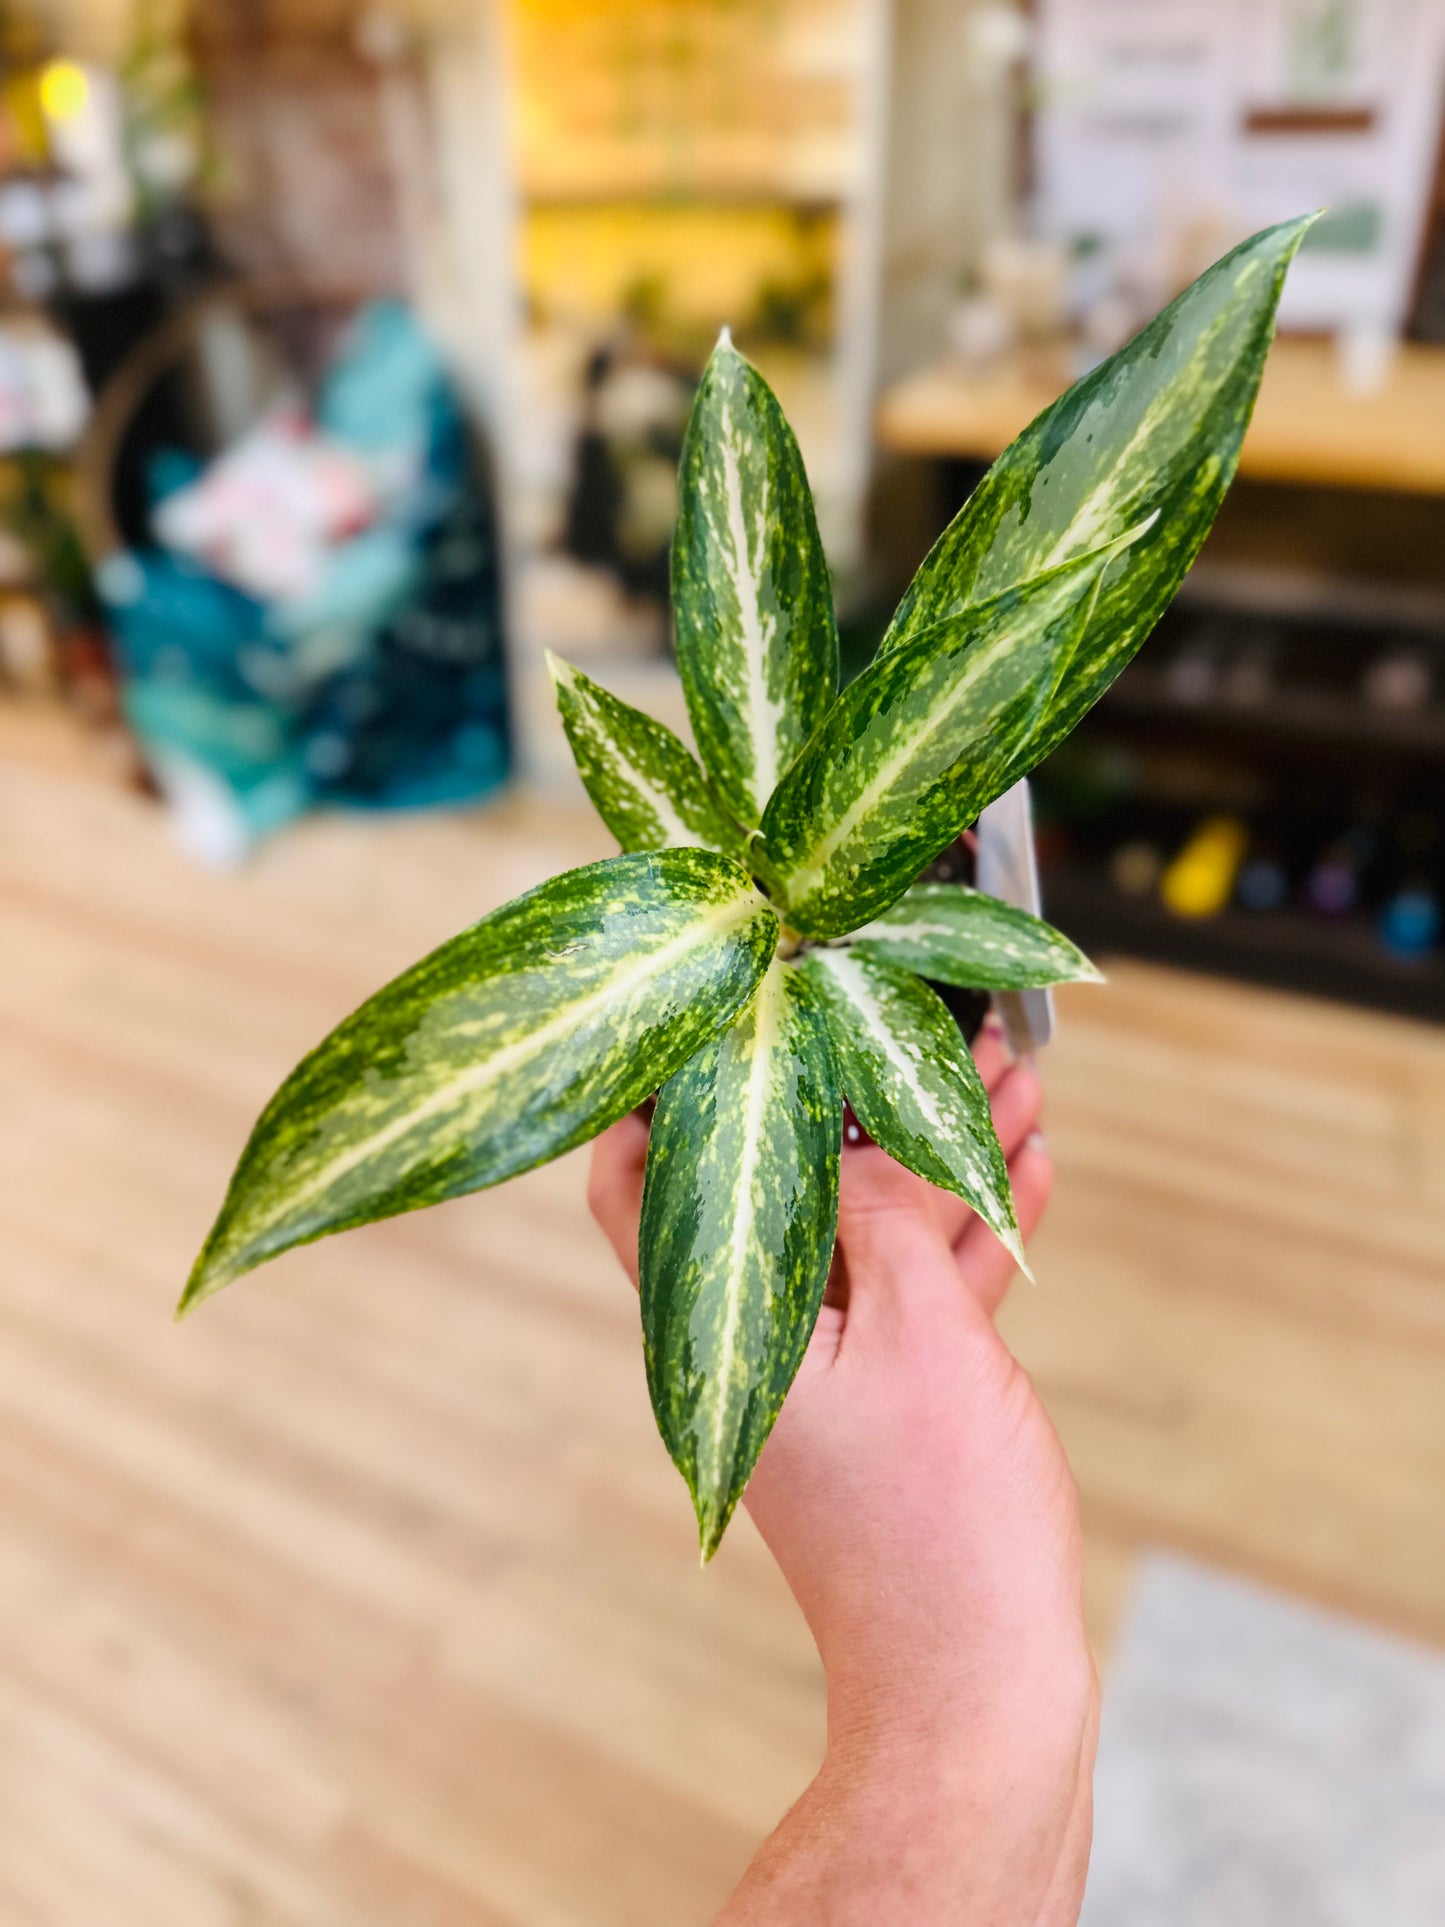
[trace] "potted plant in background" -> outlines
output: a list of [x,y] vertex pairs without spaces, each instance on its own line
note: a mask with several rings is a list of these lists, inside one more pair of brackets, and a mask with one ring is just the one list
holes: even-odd
[[669,731],[564,664],[553,662],[558,702],[584,784],[623,853],[553,878],[450,940],[373,996],[290,1073],[257,1122],[182,1299],[182,1311],[289,1247],[497,1183],[582,1144],[655,1092],[639,1251],[647,1376],[661,1434],[693,1493],[705,1559],[716,1549],[799,1365],[819,1308],[834,1246],[843,1101],[892,1157],[964,1198],[1023,1264],[1005,1166],[982,1085],[956,1025],[922,976],[953,986],[1016,989],[1096,976],[1076,947],[1041,921],[958,884],[915,884],[921,869],[1069,733],[1143,643],[1187,572],[1230,484],[1261,377],[1285,273],[1309,223],[1304,218],[1259,233],[1216,264],[1134,340],[1058,399],[1001,456],[917,572],[869,669],[839,693],[832,593],[800,454],[773,395],[724,334],[701,381],[684,449],[673,574],[677,653],[700,762]]

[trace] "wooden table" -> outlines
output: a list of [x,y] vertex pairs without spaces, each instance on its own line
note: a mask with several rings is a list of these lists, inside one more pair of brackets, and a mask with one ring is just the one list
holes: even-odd
[[[1410,343],[1397,353],[1386,385],[1376,394],[1354,395],[1340,387],[1333,344],[1284,338],[1277,342],[1269,360],[1256,413],[1242,451],[1241,473],[1260,478],[1330,486],[1445,494],[1445,350]],[[977,375],[945,362],[906,378],[884,393],[876,415],[879,441],[894,452],[927,457],[991,460],[1068,385],[1072,375],[1059,356],[1018,354]]]
[[[819,1755],[823,1692],[807,1635],[759,1540],[741,1516],[713,1569],[699,1573],[689,1506],[647,1412],[635,1303],[586,1215],[580,1156],[493,1192],[294,1252],[176,1327],[170,1309],[253,1115],[294,1059],[379,982],[437,940],[559,865],[606,851],[596,825],[518,802],[470,819],[316,821],[277,841],[245,872],[201,874],[173,848],[161,812],[0,726],[0,1917],[7,1927],[669,1927],[705,1920]],[[1040,1285],[1014,1291],[1007,1328],[1058,1419],[1084,1491],[1092,1628],[1106,1645],[1138,1545],[1156,1540],[1427,1637],[1445,1640],[1445,1399],[1445,1034],[1419,1026],[1122,964],[1109,988],[1066,993],[1046,1068],[1059,1190],[1035,1255]]]

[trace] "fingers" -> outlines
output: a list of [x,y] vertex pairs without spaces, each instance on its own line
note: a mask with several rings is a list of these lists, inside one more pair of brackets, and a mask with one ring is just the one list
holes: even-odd
[[1023,1238],[1027,1240],[1036,1229],[1046,1208],[1053,1184],[1054,1166],[1041,1133],[1033,1133],[1010,1167],[1016,1210]]
[[985,1086],[991,1091],[1013,1062],[1002,1027],[997,1017],[990,1013],[984,1020],[970,1047],[970,1051]]
[[[981,1221],[974,1219],[953,1249],[958,1269],[974,1296],[990,1317],[995,1316],[1017,1272],[1013,1258]],[[1035,1230],[1047,1204],[1053,1181],[1053,1167],[1040,1134],[1032,1133],[1010,1163],[1010,1178],[1020,1230],[1025,1243]]]
[[895,1337],[917,1314],[928,1319],[958,1307],[960,1275],[932,1204],[932,1188],[872,1145],[850,1151],[844,1158],[837,1237],[847,1277],[847,1326],[842,1343],[880,1333]]
[[954,1246],[974,1218],[973,1210],[960,1196],[937,1187],[932,1187],[929,1203],[942,1235],[950,1246]]
[[634,1285],[638,1283],[638,1235],[649,1128],[645,1120],[633,1112],[617,1122],[593,1142],[588,1188],[588,1205]]
[[[1016,1270],[1010,1256],[961,1199],[933,1187],[902,1168],[874,1145],[845,1148],[839,1218],[838,1254],[827,1296],[829,1305],[852,1307],[852,1280],[877,1281],[876,1304],[897,1310],[904,1298],[950,1287],[956,1295],[959,1272],[980,1305],[992,1317],[1005,1295]],[[1043,1093],[1032,1065],[1011,1060],[1000,1030],[987,1025],[974,1045],[975,1060],[990,1092],[995,1126],[1010,1172],[1021,1230],[1027,1240],[1043,1212],[1052,1182],[1052,1167],[1035,1134]],[[588,1191],[589,1205],[628,1276],[637,1284],[638,1235],[649,1124],[635,1113],[625,1117],[594,1141]],[[938,1267],[939,1250],[950,1251],[957,1269]]]
[[1005,1071],[991,1092],[991,1104],[994,1126],[1006,1162],[1011,1162],[1031,1134],[1037,1129],[1042,1108],[1042,1088],[1036,1071],[1027,1061],[1018,1061]]

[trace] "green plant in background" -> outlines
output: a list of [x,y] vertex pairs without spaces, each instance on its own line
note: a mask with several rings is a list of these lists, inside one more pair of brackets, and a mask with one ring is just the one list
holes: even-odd
[[1133,656],[1181,583],[1230,484],[1263,369],[1284,276],[1308,221],[1267,229],[1216,264],[1136,339],[1067,392],[1003,454],[919,570],[872,665],[840,694],[831,588],[799,451],[772,393],[723,335],[699,389],[683,453],[673,575],[678,660],[701,763],[666,728],[555,661],[557,699],[585,786],[624,853],[547,881],[444,944],[348,1017],[284,1082],[254,1128],[182,1300],[183,1311],[288,1247],[494,1184],[580,1145],[656,1092],[639,1248],[648,1382],[661,1433],[693,1493],[705,1558],[717,1547],[799,1365],[821,1302],[834,1245],[843,1101],[892,1157],[964,1198],[1023,1264],[1007,1173],[982,1084],[954,1022],[923,978],[965,987],[1020,988],[1095,977],[1085,957],[1049,925],[965,887],[915,883],[923,867],[1072,729]]

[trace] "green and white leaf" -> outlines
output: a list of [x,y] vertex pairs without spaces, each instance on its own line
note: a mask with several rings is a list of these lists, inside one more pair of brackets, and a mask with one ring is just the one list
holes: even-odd
[[555,1157],[590,1138],[654,1091],[743,1008],[776,949],[778,921],[738,864],[715,853],[691,849],[614,857],[554,878],[453,938],[380,991],[329,1035],[285,1080],[256,1124],[181,1302],[184,1310],[272,1256],[321,1236],[480,1189]]
[[672,588],[678,662],[697,746],[722,801],[737,822],[754,829],[777,782],[821,719],[838,686],[838,650],[831,584],[800,452],[774,395],[723,332],[699,386],[686,436],[679,473],[679,514],[673,547]]
[[948,1009],[930,988],[900,966],[831,947],[810,952],[798,968],[817,990],[826,1010],[845,1095],[865,1132],[892,1157],[924,1178],[964,1198],[1027,1272],[1004,1156],[994,1130],[987,1091]]
[[908,890],[893,906],[840,942],[849,953],[900,966],[936,982],[975,989],[1018,989],[1073,982],[1102,982],[1102,976],[1079,948],[1047,922],[1014,905],[964,885],[948,883],[921,883]]
[[1006,771],[1056,690],[1111,647],[1109,634],[1093,615],[1097,583],[1120,545],[1113,544],[932,627],[873,663],[844,690],[768,805],[762,828],[764,849],[759,859],[792,927],[811,937],[835,937],[856,928],[893,904],[924,867],[1014,779]]
[[560,713],[579,774],[598,812],[625,852],[695,846],[740,855],[743,840],[712,799],[700,768],[681,741],[664,725],[609,692],[548,650],[546,656]]
[[1284,276],[1314,217],[1309,215],[1258,233],[1215,264],[1134,339],[1067,391],[1004,452],[924,562],[897,610],[882,649],[897,648],[923,629],[1095,548],[1157,511],[1162,519],[1159,535],[1109,572],[1100,595],[1099,620],[1110,641],[1043,719],[1017,775],[1063,739],[1134,654],[1170,602],[1198,552],[1232,481],[1271,343]]
[[704,1561],[716,1550],[803,1358],[825,1290],[836,1230],[842,1099],[826,1024],[808,988],[790,966],[775,961],[746,1010],[663,1086],[652,1123],[641,1221],[640,1262],[643,1324],[649,1388],[662,1437],[693,1493]]

